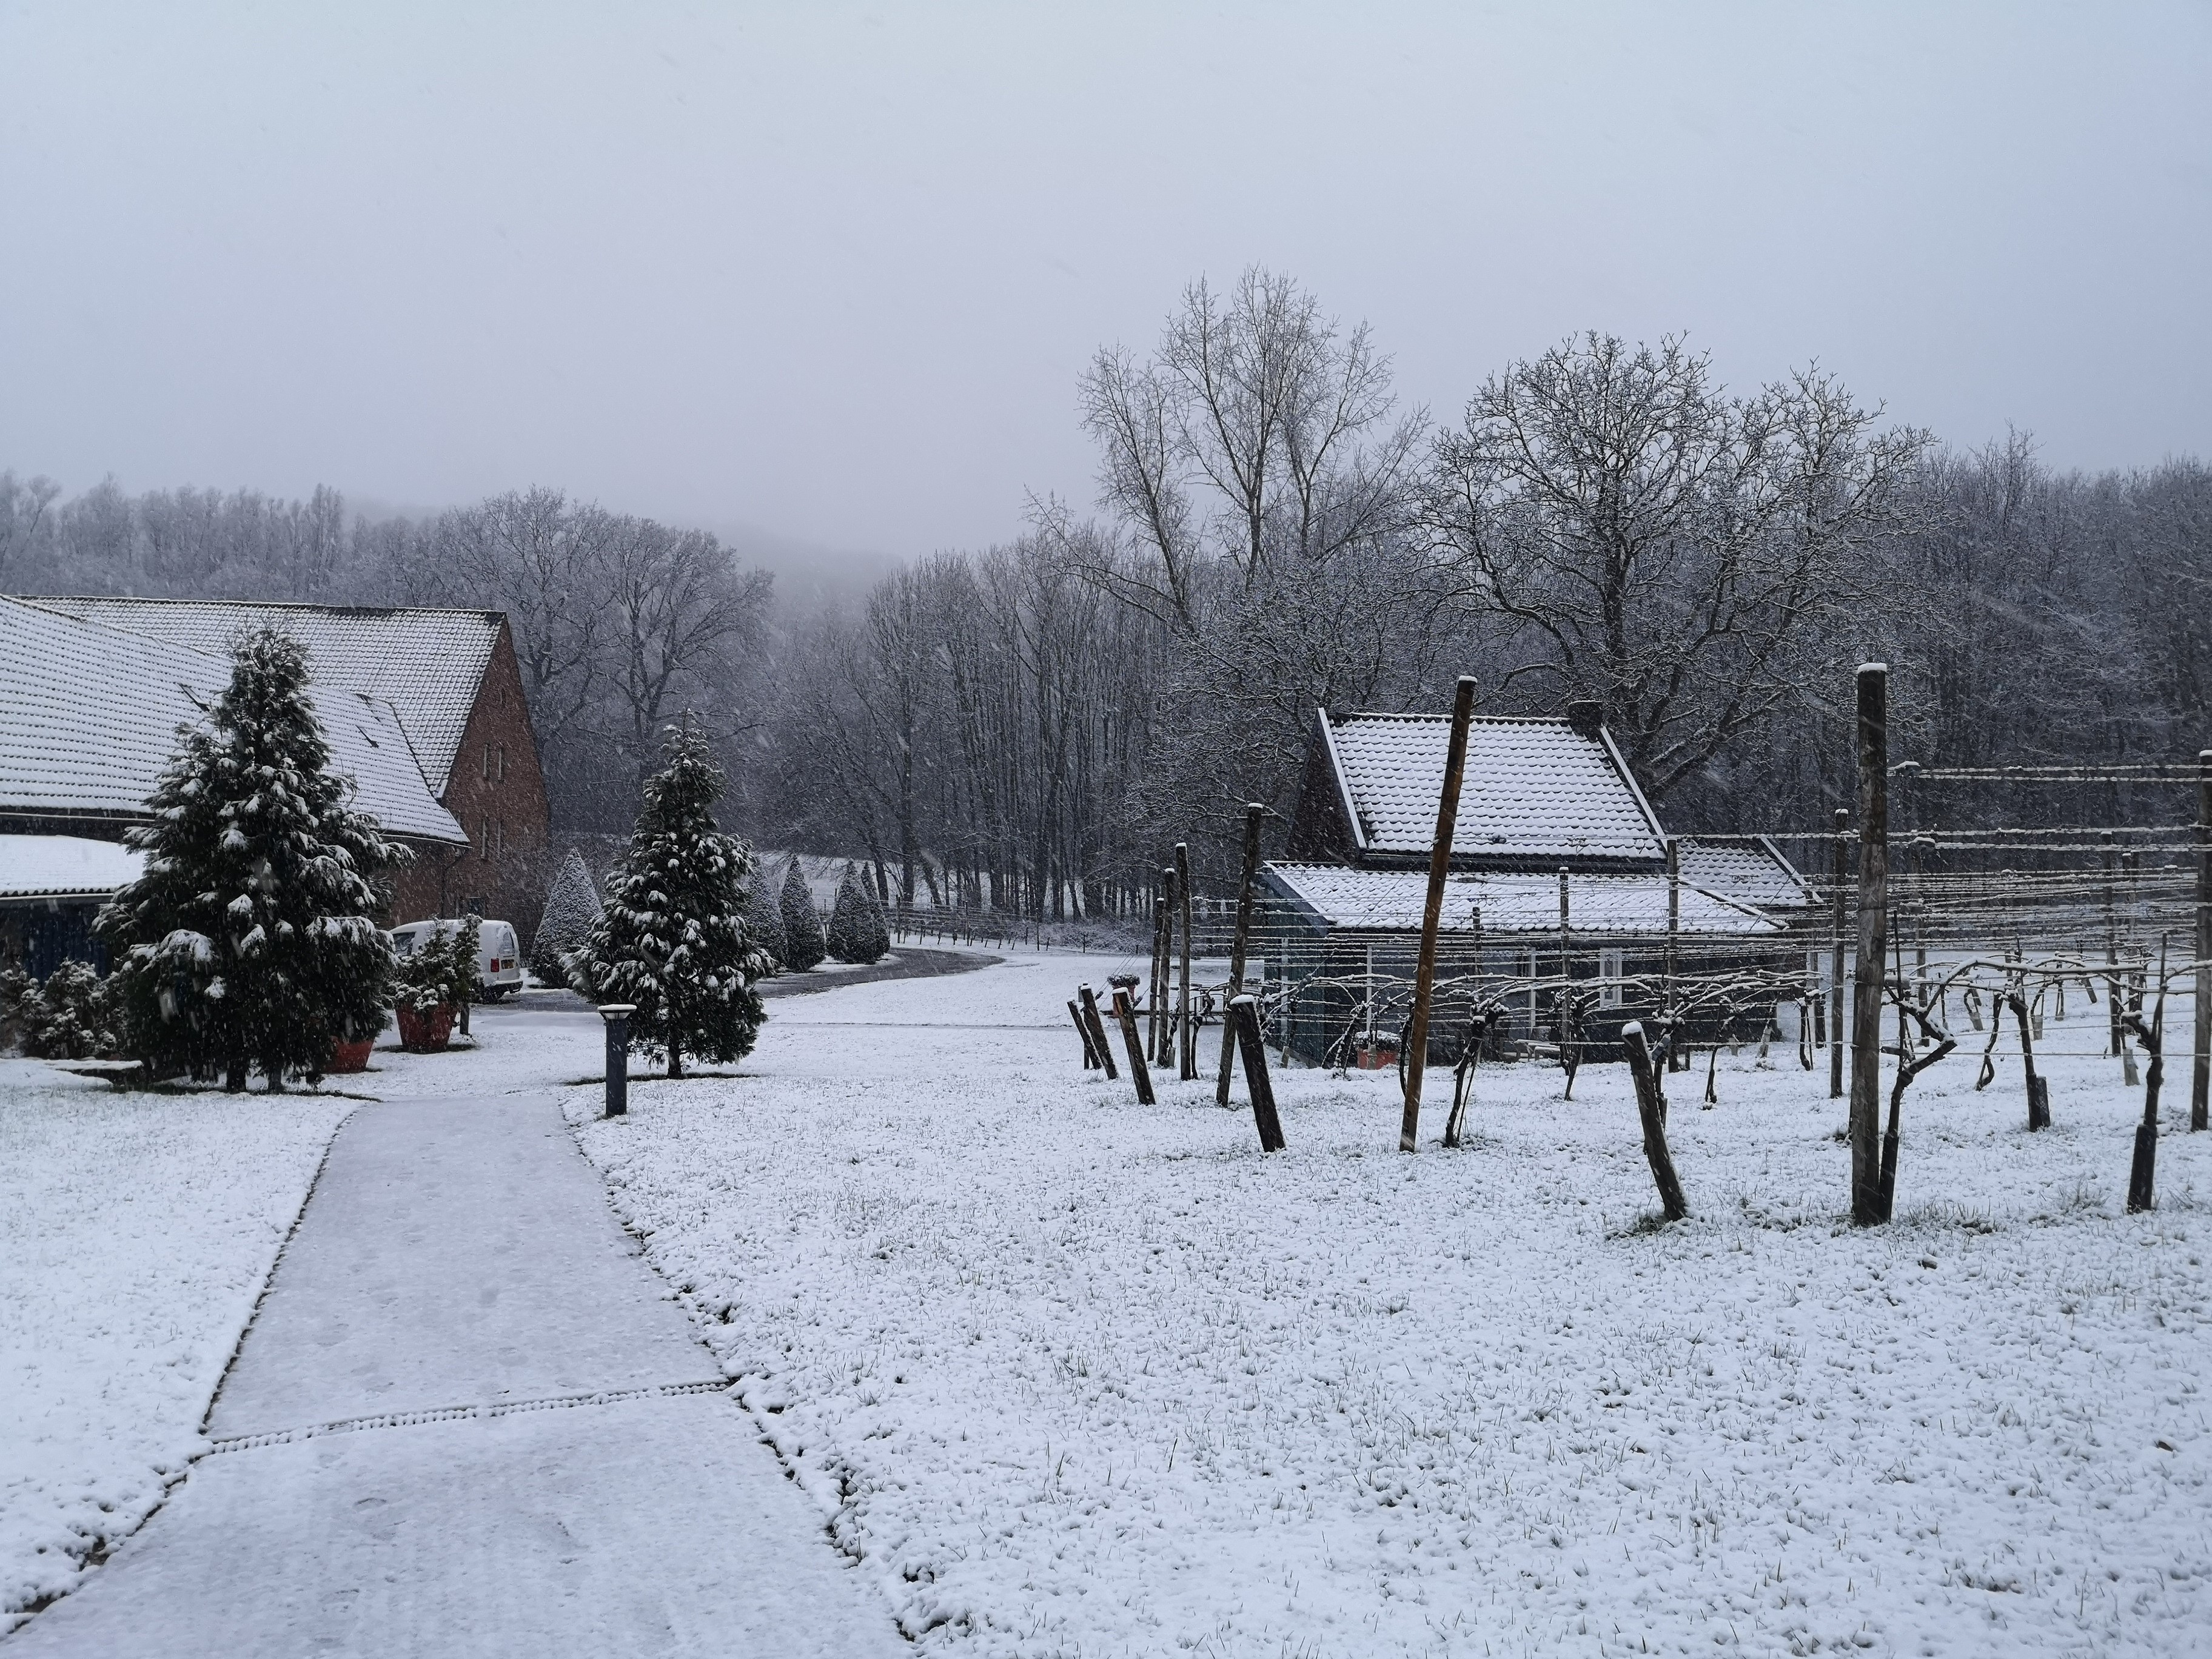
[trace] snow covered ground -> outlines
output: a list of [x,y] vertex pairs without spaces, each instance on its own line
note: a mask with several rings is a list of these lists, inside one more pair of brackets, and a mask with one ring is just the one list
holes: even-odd
[[25,1060],[0,1060],[0,1632],[14,1627],[23,1607],[71,1588],[83,1564],[136,1528],[200,1449],[199,1424],[337,1127],[361,1095],[390,1098],[556,1086],[599,1070],[603,1039],[596,1018],[540,1013],[526,1001],[474,1012],[479,1046],[420,1057],[380,1047],[366,1075],[330,1079],[322,1095],[130,1094]]
[[161,1097],[126,1094],[31,1060],[0,1060],[0,1632],[14,1627],[24,1606],[70,1588],[85,1559],[136,1528],[195,1455],[199,1422],[336,1127],[354,1103],[330,1097]]
[[1670,1134],[1693,1218],[1658,1228],[1625,1068],[1586,1068],[1571,1104],[1547,1068],[1486,1072],[1472,1146],[1442,1152],[1439,1080],[1418,1157],[1398,1153],[1395,1078],[1278,1072],[1289,1152],[1262,1159],[1248,1110],[1218,1111],[1206,1085],[1163,1084],[1157,1108],[1080,1068],[1063,1000],[1122,964],[1054,954],[952,978],[878,983],[781,1003],[742,1077],[638,1087],[627,1120],[595,1121],[596,1091],[568,1097],[585,1144],[781,1451],[928,1653],[1245,1656],[1563,1652],[2203,1653],[2212,1650],[2212,1426],[2207,1411],[2212,1136],[2172,1132],[2188,1096],[2183,1006],[2153,1215],[2121,1214],[2134,1115],[2093,1016],[2045,1029],[2056,1127],[2029,1137],[2016,1060],[1981,1094],[1965,1053],[1930,1071],[1908,1097],[1897,1224],[1863,1233],[1844,1223],[1848,1152],[1821,1073],[1723,1057],[1716,1110],[1678,1075]]

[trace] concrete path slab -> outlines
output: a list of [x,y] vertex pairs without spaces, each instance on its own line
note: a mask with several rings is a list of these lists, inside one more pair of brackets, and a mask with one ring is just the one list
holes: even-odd
[[3,1648],[11,1659],[300,1659],[305,1655],[677,1658],[681,1656],[890,1656],[905,1649],[824,1538],[822,1519],[744,1431],[741,1413],[719,1395],[692,1395],[338,1435],[204,1458],[169,1504],[94,1581],[30,1623]]
[[76,1590],[0,1644],[5,1659],[232,1659],[232,1656],[717,1656],[732,1659],[895,1655],[905,1651],[884,1604],[830,1546],[823,1521],[724,1394],[662,1391],[717,1376],[686,1317],[622,1230],[550,1097],[520,1097],[365,1104],[343,1127],[210,1417],[215,1444],[161,1510]]
[[684,1315],[615,1219],[597,1174],[578,1152],[552,1098],[527,1096],[364,1104],[344,1125],[233,1369],[219,1389],[208,1431],[216,1439],[379,1413],[712,1378],[718,1370]]

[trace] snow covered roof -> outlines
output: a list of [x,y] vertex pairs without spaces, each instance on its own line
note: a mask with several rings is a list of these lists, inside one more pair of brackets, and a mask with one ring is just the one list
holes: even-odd
[[[1454,841],[1455,861],[1664,860],[1663,838],[1658,822],[1601,727],[1583,732],[1564,719],[1488,716],[1473,721]],[[1334,720],[1323,712],[1317,730],[1328,748],[1359,854],[1426,856],[1433,836],[1449,744],[1449,720],[1441,716],[1358,713]]]
[[1816,905],[1819,900],[1806,881],[1769,839],[1763,836],[1753,842],[1723,843],[1685,837],[1678,849],[1679,866],[1683,879],[1765,908],[1791,908]]
[[[1421,927],[1428,872],[1412,869],[1362,869],[1317,864],[1270,864],[1263,866],[1272,886],[1312,918],[1331,927],[1358,931],[1411,932]],[[1559,881],[1557,873],[1455,872],[1448,875],[1440,927],[1444,933],[1471,933],[1478,908],[1484,934],[1558,932]],[[1570,921],[1575,933],[1662,934],[1668,930],[1668,883],[1663,874],[1576,874],[1569,878]],[[1753,907],[1685,883],[1680,891],[1680,929],[1690,935],[1765,933],[1783,931],[1781,924]]]
[[392,706],[404,726],[433,794],[443,796],[499,635],[503,617],[497,611],[434,609],[398,609],[92,596],[34,599],[32,604],[212,654],[227,656],[231,640],[240,630],[269,623],[291,634],[305,647],[319,682],[367,695]]
[[76,836],[0,834],[0,902],[28,899],[105,897],[137,878],[142,872],[143,854],[117,843]]
[[[0,598],[0,812],[39,816],[139,818],[177,744],[177,727],[199,721],[231,678],[228,659],[6,598]],[[354,806],[376,817],[388,832],[419,839],[466,845],[467,836],[431,792],[398,720],[388,705],[356,691],[316,684],[310,692],[332,751],[332,770],[355,783]]]

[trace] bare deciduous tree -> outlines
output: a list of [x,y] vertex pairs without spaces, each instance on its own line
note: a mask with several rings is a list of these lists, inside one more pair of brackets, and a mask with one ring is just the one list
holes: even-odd
[[1834,380],[1809,370],[1745,398],[1732,398],[1712,381],[1707,360],[1671,337],[1652,348],[1592,333],[1492,376],[1472,398],[1461,427],[1437,438],[1425,517],[1446,562],[1477,607],[1503,625],[1512,664],[1499,678],[1533,702],[1554,705],[1576,696],[1597,699],[1647,788],[1662,796],[1803,693],[1812,670],[1808,653],[1863,624],[1875,589],[1869,552],[1905,524],[1912,468],[1929,441],[1913,428],[1880,429],[1881,410],[1860,408]]

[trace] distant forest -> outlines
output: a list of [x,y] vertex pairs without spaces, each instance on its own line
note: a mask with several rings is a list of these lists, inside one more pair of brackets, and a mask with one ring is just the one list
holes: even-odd
[[[1032,498],[1021,538],[1002,547],[929,557],[880,580],[860,603],[791,607],[715,538],[533,489],[417,520],[356,516],[331,489],[292,501],[249,491],[82,489],[0,471],[0,590],[501,608],[509,613],[562,830],[623,829],[662,729],[684,710],[704,720],[732,773],[733,827],[768,844],[868,859],[890,896],[1052,918],[1126,915],[1178,839],[1218,878],[1247,799],[1289,811],[1313,709],[1444,709],[1456,674],[1477,675],[1486,710],[1543,713],[1593,698],[1671,829],[1814,830],[1851,799],[1850,668],[1870,658],[1893,665],[1893,754],[1952,765],[2185,760],[2212,742],[2212,471],[2191,458],[2096,475],[2052,470],[2025,434],[1970,453],[1947,448],[1813,368],[1732,392],[1686,344],[1584,336],[1493,374],[1449,421],[1398,405],[1389,358],[1290,280],[1255,270],[1226,290],[1188,289],[1152,350],[1102,349],[1080,381],[1081,411],[1100,459],[1091,507]],[[1903,800],[1907,822],[2179,822],[2179,794],[2076,784],[2022,799],[1960,784]]]

